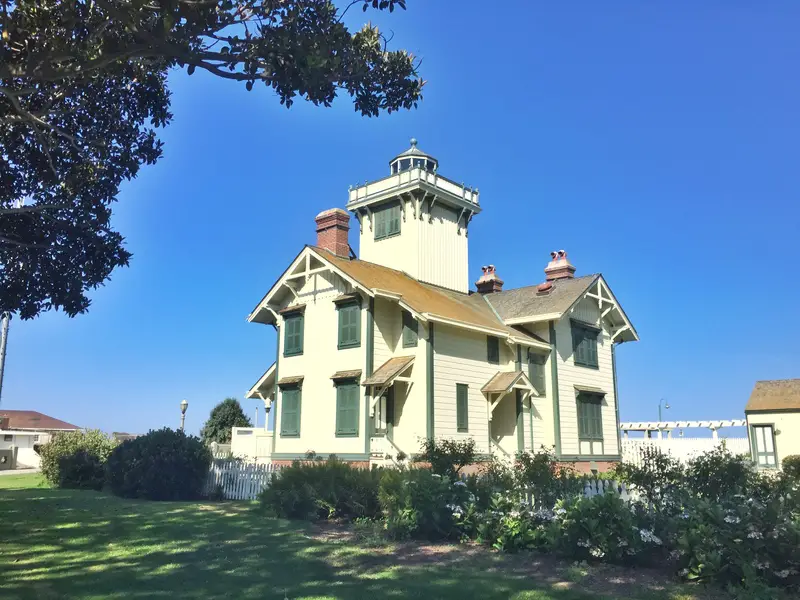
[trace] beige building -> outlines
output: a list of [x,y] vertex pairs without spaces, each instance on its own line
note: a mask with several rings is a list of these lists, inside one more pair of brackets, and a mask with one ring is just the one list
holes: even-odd
[[[601,274],[577,277],[564,251],[553,252],[542,283],[507,291],[493,266],[486,266],[471,292],[468,273],[468,238],[473,218],[481,212],[478,192],[440,176],[438,160],[418,149],[413,139],[411,148],[391,161],[389,177],[351,189],[346,211],[336,207],[316,217],[317,244],[304,247],[251,313],[248,320],[277,328],[276,360],[247,394],[265,400],[275,414],[272,459],[278,461],[302,458],[309,452],[364,463],[383,463],[401,454],[414,455],[424,438],[473,438],[481,455],[512,457],[519,451],[553,446],[560,459],[602,469],[620,457],[614,350],[616,345],[639,337]],[[350,211],[355,217],[361,256],[357,259],[349,246]]]
[[745,409],[752,456],[754,462],[761,468],[779,468],[784,458],[791,455],[800,455],[800,379],[783,380],[757,381]]

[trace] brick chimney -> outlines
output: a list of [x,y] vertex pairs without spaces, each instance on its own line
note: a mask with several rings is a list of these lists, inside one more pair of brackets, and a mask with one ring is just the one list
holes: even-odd
[[317,246],[343,258],[348,258],[350,253],[349,240],[348,242],[349,230],[349,222],[350,216],[346,211],[340,208],[334,208],[322,212],[316,216]]
[[494,265],[482,266],[482,275],[475,283],[477,291],[481,294],[488,294],[502,291],[503,281],[498,276]]
[[546,280],[551,281],[569,278],[573,278],[576,268],[568,261],[566,250],[560,250],[556,252],[551,252],[551,260],[545,269]]

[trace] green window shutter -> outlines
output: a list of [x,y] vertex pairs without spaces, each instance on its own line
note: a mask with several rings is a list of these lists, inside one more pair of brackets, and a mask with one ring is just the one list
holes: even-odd
[[296,314],[284,318],[285,333],[284,346],[284,355],[287,356],[303,354],[303,340],[304,318],[303,314]]
[[494,364],[499,364],[499,339],[495,337],[491,336],[487,336],[487,359],[489,363]]
[[387,235],[391,235],[400,234],[401,208],[399,204],[395,204],[388,211],[388,215],[389,219],[388,224]]
[[387,214],[385,210],[378,210],[373,213],[374,225],[374,239],[379,240],[386,237],[387,233],[387,220],[386,218]]
[[361,312],[360,305],[355,302],[350,304],[340,305],[338,309],[339,327],[339,331],[338,348],[350,348],[360,346],[360,328]]
[[529,350],[528,355],[528,375],[531,382],[534,387],[540,395],[545,395],[547,386],[546,383],[546,367],[547,356],[539,354]]
[[603,440],[602,421],[602,396],[594,394],[579,393],[577,399],[578,425],[579,440]]
[[283,436],[299,436],[300,430],[300,410],[301,406],[300,397],[300,388],[292,388],[282,390],[281,434]]
[[359,386],[355,383],[345,383],[337,386],[336,436],[358,436],[359,408]]
[[468,432],[468,386],[465,384],[456,384],[456,410],[457,432]]
[[585,366],[596,368],[598,367],[597,339],[600,332],[572,323],[573,352],[575,364]]
[[407,311],[403,311],[402,314],[403,336],[403,347],[414,347],[418,345],[418,324],[415,318]]

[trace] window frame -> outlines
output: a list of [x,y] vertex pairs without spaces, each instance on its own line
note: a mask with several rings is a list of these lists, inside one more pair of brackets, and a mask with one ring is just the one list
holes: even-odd
[[456,383],[456,429],[458,433],[469,433],[469,388],[468,384],[460,383]]
[[[373,225],[374,241],[378,241],[400,235],[402,230],[401,221],[402,221],[401,214],[402,212],[399,200],[394,202],[390,202],[373,211]],[[396,222],[396,231],[391,227],[393,222]]]
[[[578,429],[578,440],[590,442],[604,441],[603,428],[602,409],[603,401],[606,395],[598,393],[582,392],[576,392],[576,413]],[[588,415],[582,413],[588,406],[595,407],[591,409],[597,413]],[[595,432],[587,431],[588,423],[590,419],[594,422],[594,426]]]
[[599,343],[598,339],[601,333],[601,330],[589,324],[571,320],[571,327],[573,355],[574,365],[594,369],[599,369],[598,347]]
[[[281,420],[280,437],[293,438],[299,438],[301,430],[302,398],[302,387],[297,385],[281,387]],[[287,400],[286,396],[287,392],[292,394],[296,393],[296,431],[286,431],[286,419],[285,421]]]
[[[338,333],[338,341],[337,345],[338,349],[347,349],[360,347],[361,343],[361,314],[362,310],[361,303],[357,300],[352,300],[345,302],[337,303]],[[349,314],[353,311],[356,315],[355,330],[355,339],[343,341],[342,336],[343,332],[342,319],[345,314]]]
[[[753,451],[753,456],[755,464],[758,469],[778,469],[778,463],[777,442],[775,434],[775,427],[774,423],[756,423],[750,425],[750,434]],[[769,433],[772,441],[772,451],[759,452],[758,443],[758,436],[757,429],[769,429]],[[762,464],[759,460],[760,455],[768,456],[772,456],[773,460],[773,464]],[[766,443],[766,436],[764,440]]]
[[[500,365],[500,340],[495,336],[487,336],[487,361],[489,364]],[[493,349],[494,351],[494,357],[493,354]]]
[[416,318],[407,310],[402,310],[402,340],[403,348],[416,347],[418,346],[419,324]]
[[[356,379],[345,379],[336,381],[336,406],[335,429],[335,437],[340,438],[357,438],[360,434],[360,428],[359,424],[360,418],[360,387]],[[343,399],[342,394],[345,389],[354,392],[355,427],[354,431],[344,429],[344,425],[340,420],[341,414],[344,409],[340,405]]]
[[[283,350],[283,356],[289,358],[287,357],[299,356],[303,354],[304,348],[304,313],[299,311],[288,313],[283,315],[283,335],[284,339]],[[289,343],[289,324],[299,322],[299,343],[297,347],[290,349],[288,345]]]

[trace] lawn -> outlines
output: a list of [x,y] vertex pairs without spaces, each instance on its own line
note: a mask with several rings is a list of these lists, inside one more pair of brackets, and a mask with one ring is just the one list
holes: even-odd
[[[697,589],[666,586],[628,570],[603,567],[576,567],[533,554],[506,556],[475,548],[410,545],[374,547],[348,539],[338,541],[321,538],[311,525],[265,518],[249,503],[160,503],[124,500],[102,493],[48,489],[37,475],[0,476],[0,598],[217,598],[334,599],[431,598],[444,599],[585,600],[601,598],[638,598],[652,600],[690,600],[707,596],[696,595]],[[619,573],[633,574],[629,581]]]

